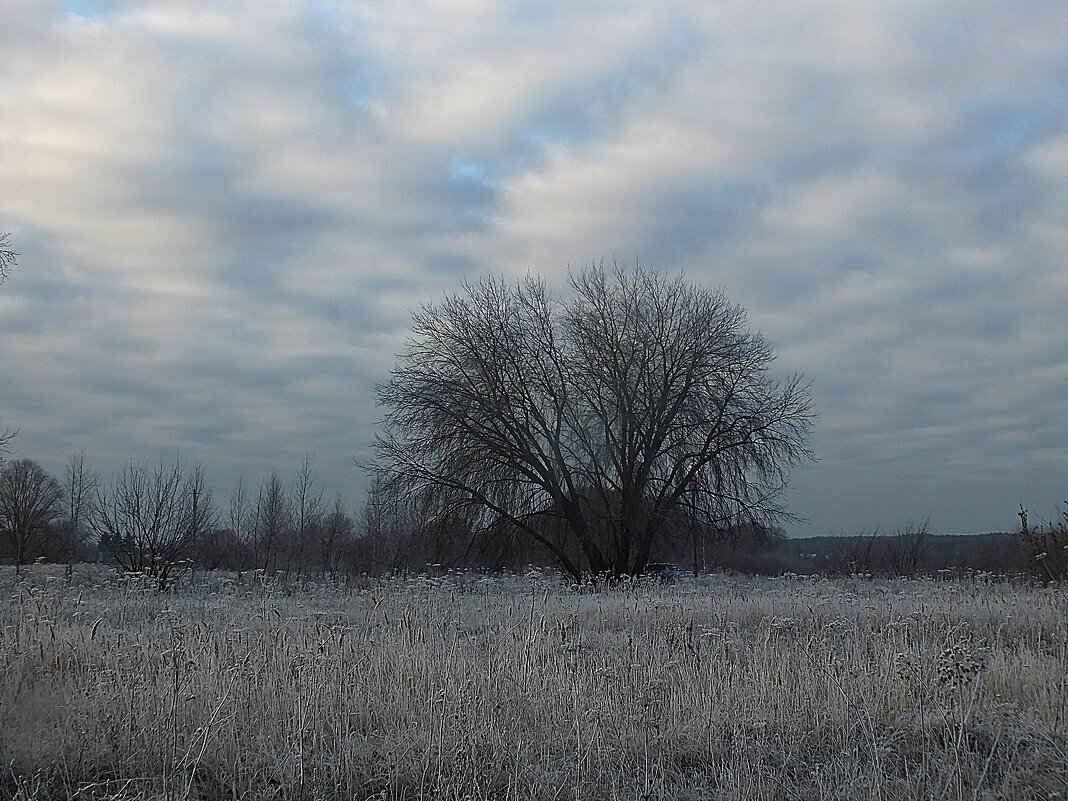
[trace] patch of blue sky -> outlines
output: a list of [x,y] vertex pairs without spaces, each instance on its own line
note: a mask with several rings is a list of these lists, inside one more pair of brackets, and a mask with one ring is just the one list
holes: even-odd
[[366,107],[371,101],[371,94],[362,85],[346,82],[342,90],[342,95],[348,105],[360,109]]
[[627,120],[631,119],[635,108],[656,97],[671,72],[655,60],[635,65],[633,70],[622,72],[608,70],[572,87],[568,93],[550,97],[535,107],[525,121],[517,127],[516,133],[518,140],[541,149],[581,147],[602,138],[612,136]]
[[616,128],[614,122],[604,122],[596,112],[587,113],[577,106],[571,107],[558,106],[541,110],[531,115],[527,121],[517,124],[508,137],[494,153],[493,158],[479,162],[460,159],[453,162],[453,171],[456,176],[463,174],[470,180],[474,179],[494,186],[512,176],[540,168],[554,152],[577,149],[606,137]]
[[340,37],[347,41],[366,32],[367,27],[363,20],[363,15],[358,9],[357,4],[335,0],[313,0],[304,6],[304,18],[313,33],[328,39]]
[[505,20],[509,23],[518,27],[540,27],[552,18],[552,11],[542,2],[520,2],[510,6],[505,13]]
[[1014,108],[1010,105],[998,103],[977,109],[976,122],[983,130],[979,138],[980,149],[995,157],[1013,154],[1042,139],[1047,128],[1046,114],[1043,110]]
[[454,182],[477,184],[488,187],[492,182],[489,168],[483,163],[467,157],[458,156],[452,159],[450,167],[450,177]]
[[598,126],[586,117],[578,116],[569,118],[561,116],[551,120],[540,121],[520,128],[517,135],[521,141],[539,148],[568,147],[580,146],[597,138]]
[[514,129],[513,138],[520,152],[517,156],[520,168],[525,168],[545,157],[549,152],[581,148],[611,135],[618,128],[622,116],[619,110],[622,104],[604,100],[604,84],[595,84],[569,98],[555,100],[538,109]]
[[108,9],[106,3],[99,0],[63,0],[60,9],[62,14],[66,15],[83,17],[88,18],[96,18],[104,15]]
[[308,18],[316,29],[324,31],[335,31],[341,26],[341,19],[333,3],[313,2],[308,6]]
[[1055,104],[1028,106],[1001,98],[979,101],[965,112],[963,124],[955,138],[956,162],[969,177],[983,185],[1003,184],[1017,175],[1017,158],[1065,129],[1064,108],[1057,109]]
[[348,70],[339,78],[339,91],[346,104],[356,108],[364,108],[378,96],[378,82],[374,72],[369,65],[362,65]]
[[485,230],[492,223],[493,213],[499,193],[499,185],[492,164],[465,156],[456,156],[450,160],[445,181],[432,189],[446,204],[447,211],[438,219],[437,224],[441,230],[453,233]]

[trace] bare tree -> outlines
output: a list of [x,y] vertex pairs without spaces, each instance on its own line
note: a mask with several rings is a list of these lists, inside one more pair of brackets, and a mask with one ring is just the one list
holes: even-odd
[[60,505],[62,489],[58,482],[35,461],[26,458],[16,460],[0,469],[0,534],[15,558],[17,575],[25,562],[40,552],[50,533],[52,525],[61,514]]
[[232,491],[230,501],[230,506],[228,522],[230,527],[238,541],[250,549],[254,544],[252,536],[252,509],[243,475],[241,476]]
[[319,551],[323,572],[335,576],[341,564],[343,554],[347,552],[355,533],[355,523],[346,511],[342,494],[338,493],[335,497],[332,509],[322,520],[322,538]]
[[231,491],[228,513],[225,517],[225,521],[205,532],[197,541],[194,548],[194,558],[199,567],[209,570],[240,570],[248,568],[254,556],[253,513],[243,475]]
[[1019,538],[1030,551],[1029,569],[1034,575],[1053,580],[1068,579],[1068,501],[1065,501],[1061,516],[1058,521],[1036,526],[1029,523],[1028,512],[1022,505],[1018,513],[1021,523]]
[[244,545],[230,528],[215,526],[203,532],[194,545],[193,556],[198,567],[208,570],[237,570],[246,564],[246,550]]
[[73,560],[76,550],[84,545],[87,534],[87,519],[89,515],[89,506],[97,484],[97,479],[91,467],[86,461],[85,452],[80,450],[71,455],[66,468],[63,487],[65,512],[67,517],[64,544],[64,551],[67,581],[73,580]]
[[[0,232],[0,285],[10,276],[10,269],[15,265],[18,254],[10,247],[10,233]],[[17,434],[17,430],[3,429],[0,433],[0,467],[5,463],[4,456],[12,453],[11,444]]]
[[10,239],[10,233],[4,232],[0,232],[0,285],[10,276],[11,267],[15,266],[18,255],[11,246]]
[[191,552],[192,546],[215,525],[217,514],[201,468],[197,465],[190,471],[184,471],[178,460],[170,468],[161,461],[157,467],[130,463],[118,474],[111,485],[98,488],[94,498],[93,525],[103,544],[109,547],[119,565],[129,572],[140,572],[152,577],[161,591],[167,588]]
[[388,480],[402,482],[418,493],[436,492],[456,507],[467,506],[477,527],[517,531],[539,543],[575,581],[589,573],[619,576],[643,571],[657,535],[680,516],[713,533],[742,521],[771,521],[785,514],[778,501],[792,465],[811,456],[804,443],[812,418],[809,390],[797,375],[780,382],[770,378],[771,349],[749,326],[745,313],[722,294],[645,268],[606,270],[602,264],[571,275],[571,298],[559,299],[535,276],[515,285],[487,278],[414,314],[413,335],[387,383],[378,389],[379,403],[387,408],[383,432],[374,442],[376,458],[368,467]]
[[361,548],[361,555],[364,568],[370,572],[377,573],[393,569],[397,566],[391,546],[403,548],[401,527],[397,525],[402,505],[398,481],[390,481],[381,475],[376,475],[372,479],[359,513],[357,524],[357,535]]
[[286,545],[292,526],[292,507],[282,482],[276,471],[272,471],[270,478],[261,486],[253,513],[252,522],[257,564],[262,565],[263,571],[272,572],[278,568],[279,549]]
[[881,536],[879,529],[875,529],[871,534],[862,532],[856,535],[843,537],[831,553],[831,566],[834,572],[844,575],[861,576],[872,576],[876,572],[878,552],[877,543]]
[[297,564],[297,575],[302,576],[305,572],[310,550],[315,550],[315,543],[309,542],[312,533],[317,530],[322,516],[322,506],[323,490],[317,487],[318,476],[312,466],[313,456],[309,453],[305,453],[303,465],[299,470],[291,495],[293,509],[295,542],[290,550],[290,564],[296,550]]
[[12,443],[18,432],[15,430],[5,429],[0,432],[0,468],[6,463],[5,455],[12,455]]
[[398,480],[387,480],[383,475],[375,475],[364,500],[357,523],[359,560],[364,570],[375,573],[381,573],[409,569],[424,569],[427,565],[442,562],[441,534],[450,521],[449,513],[454,505],[443,501],[444,493],[430,491],[416,492],[409,486]]
[[912,576],[916,574],[928,553],[930,542],[927,519],[918,525],[911,523],[884,538],[883,549],[887,573],[897,576]]

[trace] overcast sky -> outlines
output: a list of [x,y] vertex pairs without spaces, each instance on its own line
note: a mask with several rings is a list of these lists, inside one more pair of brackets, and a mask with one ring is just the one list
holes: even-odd
[[794,536],[886,529],[928,517],[937,532],[1011,530],[1020,502],[1048,519],[1068,493],[1068,8],[1064,0],[707,0],[520,2],[481,0],[198,1],[4,0],[0,26],[0,231],[11,231],[20,262],[0,291],[0,427],[19,427],[18,451],[57,472],[76,448],[107,474],[131,458],[200,460],[222,500],[239,474],[255,486],[273,467],[288,478],[311,451],[324,485],[358,507],[365,483],[351,459],[364,455],[378,416],[372,395],[402,345],[412,308],[481,273],[543,273],[562,289],[569,268],[605,258],[648,263],[725,290],[773,345],[779,371],[807,375],[820,413],[810,442],[819,461],[796,470],[787,502],[807,522],[789,527]]

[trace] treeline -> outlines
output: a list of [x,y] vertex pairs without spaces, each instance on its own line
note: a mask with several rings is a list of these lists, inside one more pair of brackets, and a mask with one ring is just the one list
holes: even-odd
[[720,543],[709,548],[708,559],[721,569],[750,574],[779,575],[790,573],[805,575],[885,577],[906,577],[986,573],[998,575],[1029,575],[1039,579],[1068,578],[1068,529],[1058,523],[1021,531],[962,535],[930,534],[926,525],[910,526],[886,532],[876,531],[867,534],[789,539],[779,536],[759,538],[745,537],[733,545]]
[[[204,470],[197,464],[130,462],[112,477],[101,477],[80,452],[72,457],[61,476],[53,476],[32,458],[14,459],[0,465],[0,558],[15,563],[17,573],[26,564],[41,559],[54,562],[105,561],[130,571],[149,575],[164,589],[185,569],[258,570],[297,577],[379,574],[403,570],[424,570],[429,565],[476,563],[488,554],[473,549],[459,521],[426,522],[418,505],[385,494],[377,484],[353,515],[341,495],[326,499],[310,456],[288,476],[274,470],[256,486],[239,480],[228,498],[220,502],[206,482]],[[509,554],[509,566],[526,557],[518,551]]]
[[[214,495],[199,464],[130,462],[111,478],[103,478],[88,464],[84,453],[76,453],[57,478],[32,459],[19,458],[0,465],[0,557],[21,566],[40,559],[72,565],[79,561],[108,561],[127,571],[149,575],[164,589],[185,569],[257,570],[294,577],[341,576],[443,568],[522,569],[530,565],[551,565],[545,551],[512,527],[488,525],[478,507],[458,505],[430,494],[408,493],[384,481],[373,481],[360,507],[352,514],[340,495],[326,499],[310,457],[287,475],[274,471],[253,486],[241,479],[222,503]],[[718,532],[704,532],[680,519],[658,538],[653,559],[701,572],[719,570],[772,575],[791,574],[910,576],[965,571],[1030,574],[1044,579],[1068,576],[1068,507],[1062,521],[1031,527],[1022,511],[1020,532],[964,536],[932,535],[925,524],[869,535],[788,539],[783,531],[753,523]]]
[[352,512],[341,495],[327,499],[310,457],[288,474],[274,470],[256,485],[240,479],[227,499],[215,496],[200,465],[175,462],[129,462],[113,476],[101,476],[89,463],[84,453],[75,453],[57,477],[30,457],[0,463],[0,559],[14,563],[17,571],[37,560],[68,564],[103,561],[152,578],[160,588],[167,588],[180,573],[191,568],[239,571],[256,570],[293,577],[372,575],[432,569],[467,568],[520,571],[531,565],[553,565],[537,545],[509,526],[486,525],[484,512],[432,493],[411,493],[398,484],[375,480],[358,508]]

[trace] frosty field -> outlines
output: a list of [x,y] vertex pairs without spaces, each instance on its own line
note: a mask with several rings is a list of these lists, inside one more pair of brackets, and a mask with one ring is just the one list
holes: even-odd
[[80,567],[70,585],[54,567],[37,566],[21,581],[4,567],[0,580],[0,797],[26,799],[869,799],[1061,799],[1068,790],[1068,588],[978,578],[948,581],[772,579],[714,576],[663,585],[645,582],[599,591],[569,588],[553,575],[416,577],[286,585],[254,575],[198,574],[167,595],[113,572]]

